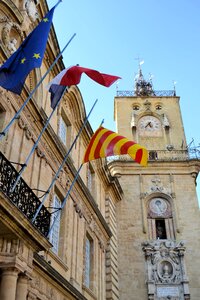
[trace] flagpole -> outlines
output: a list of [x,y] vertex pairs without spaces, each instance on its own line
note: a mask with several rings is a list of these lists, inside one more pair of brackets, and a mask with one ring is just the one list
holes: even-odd
[[39,135],[28,156],[27,157],[25,163],[23,164],[21,169],[10,191],[10,193],[12,193],[16,187],[16,186],[20,179],[22,175],[22,174],[26,168],[30,159],[34,152],[36,148],[37,147],[42,135],[46,129],[53,115],[53,114],[61,101],[64,94],[67,88],[67,86],[62,93],[62,94],[59,100],[54,108],[51,113],[45,124],[45,125]]
[[54,7],[56,8],[59,4],[60,2],[61,4],[62,0],[58,0],[58,1]]
[[85,126],[88,121],[88,119],[92,111],[98,100],[99,99],[96,99],[91,109],[84,122],[79,130],[79,131],[77,135],[69,149],[66,154],[60,166],[51,183],[48,189],[45,194],[43,199],[38,208],[32,220],[32,222],[33,224],[38,215],[51,189],[54,185],[57,178],[67,159],[70,153],[78,138],[82,132],[85,127]]
[[56,216],[53,222],[53,223],[50,228],[47,236],[48,238],[57,220],[59,215],[61,212],[61,211],[65,205],[67,201],[68,197],[69,196],[71,191],[73,187],[76,182],[80,172],[83,165],[84,164],[81,164],[77,172],[71,185],[63,201],[59,211]]
[[[76,33],[74,33],[62,50],[58,55],[52,64],[40,80],[37,84],[35,88],[31,92],[21,107],[14,116],[5,128],[0,134],[0,141],[1,141],[8,131],[13,123],[14,123],[15,119],[17,119],[19,116],[21,112],[27,104],[31,98],[32,96],[43,81],[48,74],[52,69],[57,62],[61,56],[62,54],[70,43],[74,37],[75,37]],[[58,2],[57,5],[59,4]]]

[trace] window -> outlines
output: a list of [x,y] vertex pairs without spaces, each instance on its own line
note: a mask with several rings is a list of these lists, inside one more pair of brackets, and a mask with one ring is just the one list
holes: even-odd
[[62,143],[66,145],[67,143],[67,125],[62,117],[60,119],[59,130],[58,134],[61,139],[61,141],[64,142]]
[[[52,244],[53,246],[52,251],[58,254],[59,243],[60,225],[61,214],[61,210],[58,209],[61,207],[61,201],[57,195],[55,194],[54,196],[52,208],[54,209],[52,211],[51,226],[53,225],[53,227],[51,231],[49,240]],[[54,220],[56,219],[56,221]],[[55,221],[55,224],[54,222]]]
[[88,236],[86,237],[85,250],[85,278],[84,283],[87,288],[91,288],[92,278],[93,260],[93,243],[92,239]]
[[167,237],[166,233],[165,220],[163,219],[157,219],[155,220],[156,232],[156,238],[159,239],[166,239]]
[[133,106],[133,110],[137,110],[136,111],[140,109],[140,106],[138,104],[134,104]]
[[149,160],[157,160],[158,158],[157,152],[155,151],[149,151]]
[[91,165],[89,164],[88,168],[87,181],[87,186],[93,196],[94,196],[94,191],[95,185],[94,187],[95,181],[95,173]]

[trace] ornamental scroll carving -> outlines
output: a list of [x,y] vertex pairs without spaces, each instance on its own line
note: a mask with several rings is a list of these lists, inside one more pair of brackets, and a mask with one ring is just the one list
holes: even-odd
[[24,0],[24,7],[28,15],[32,22],[33,21],[34,23],[39,16],[34,0]]
[[18,48],[18,44],[22,44],[21,43],[24,39],[24,35],[20,27],[17,23],[12,22],[8,17],[4,16],[2,17],[0,17],[0,23],[3,23],[3,27],[2,29],[1,36],[2,42],[5,47],[5,48],[10,54],[14,53],[17,49]]
[[149,299],[161,300],[168,299],[180,299],[178,300],[190,299],[189,288],[189,282],[186,274],[186,270],[184,260],[185,247],[183,242],[176,243],[176,242],[169,240],[155,240],[157,241],[145,242],[142,245],[142,249],[144,253],[147,273],[147,281]]

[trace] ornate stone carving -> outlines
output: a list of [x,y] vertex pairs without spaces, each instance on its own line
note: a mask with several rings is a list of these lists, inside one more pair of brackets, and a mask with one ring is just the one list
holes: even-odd
[[26,123],[24,121],[22,117],[19,117],[18,122],[19,127],[22,129],[24,129],[26,127]]
[[147,111],[151,111],[151,102],[147,101],[149,100],[147,98],[144,103],[145,109]]
[[28,140],[32,139],[33,137],[31,130],[27,127],[24,129],[26,129],[25,132],[25,134]]
[[[186,299],[185,296],[188,297],[189,293],[188,280],[186,274],[185,266],[183,257],[184,257],[185,248],[183,242],[177,243],[173,241],[167,240],[155,240],[157,241],[145,242],[141,245],[144,252],[147,269],[147,280],[149,299],[177,299],[181,300]],[[150,297],[154,296],[154,298]]]
[[[16,51],[17,47],[18,39],[19,36],[20,42],[24,39],[24,35],[20,27],[17,23],[12,22],[8,17],[4,16],[2,17],[0,17],[0,23],[5,23],[2,29],[2,41],[6,48],[9,52],[11,54]],[[18,34],[18,37],[16,34],[15,37],[11,36],[11,32],[13,28]]]
[[133,111],[132,113],[131,123],[131,127],[136,127],[136,115]]
[[41,158],[45,157],[45,156],[41,149],[37,146],[36,149],[37,156]]
[[34,22],[39,16],[36,6],[36,5],[33,0],[24,0],[24,8],[25,8],[27,13],[31,20],[32,21]]
[[169,127],[170,126],[169,121],[166,115],[167,114],[163,114],[163,126],[165,127]]
[[14,255],[18,254],[22,254],[24,249],[23,244],[23,242],[21,240],[17,239],[1,237],[0,240],[0,253],[1,255],[6,254],[14,254]]
[[172,216],[171,208],[169,204],[165,199],[158,197],[152,199],[149,204],[148,216],[153,218],[158,217],[163,217],[168,218]]
[[150,188],[150,193],[155,192],[160,192],[170,195],[170,189],[163,186],[163,185],[160,178],[157,176],[156,176],[152,179],[151,180],[152,184]]
[[158,192],[163,192],[164,188],[163,187],[160,179],[159,178],[155,178],[150,181],[154,184],[153,185],[151,188],[151,191],[155,192],[160,191]]
[[17,44],[17,40],[15,38],[11,38],[11,39],[8,43],[7,47],[9,51],[11,54],[15,52],[17,50],[16,46]]

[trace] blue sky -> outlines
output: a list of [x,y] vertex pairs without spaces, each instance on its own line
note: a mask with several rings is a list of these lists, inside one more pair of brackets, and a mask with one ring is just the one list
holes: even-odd
[[[144,77],[148,78],[150,72],[153,76],[153,85],[155,90],[173,90],[173,81],[177,81],[176,86],[177,96],[181,97],[180,104],[188,145],[194,137],[196,146],[200,144],[199,131],[199,123],[200,93],[199,89],[200,69],[200,1],[196,0],[142,0],[138,1],[132,0],[105,0],[97,1],[91,0],[71,1],[63,0],[55,10],[53,22],[61,50],[74,32],[77,34],[63,54],[64,62],[66,67],[76,64],[97,70],[101,72],[121,76],[118,86],[118,90],[133,90],[134,82],[134,77],[138,70],[138,57],[145,61],[142,67]],[[95,83],[84,74],[78,86],[82,94],[88,113],[96,98],[98,101],[89,120],[95,132],[103,118],[105,127],[115,131],[115,123],[113,118],[114,100],[116,93],[116,83],[108,89]],[[49,9],[55,4],[57,0],[48,0]],[[198,193],[200,196],[200,179],[198,179]]]

